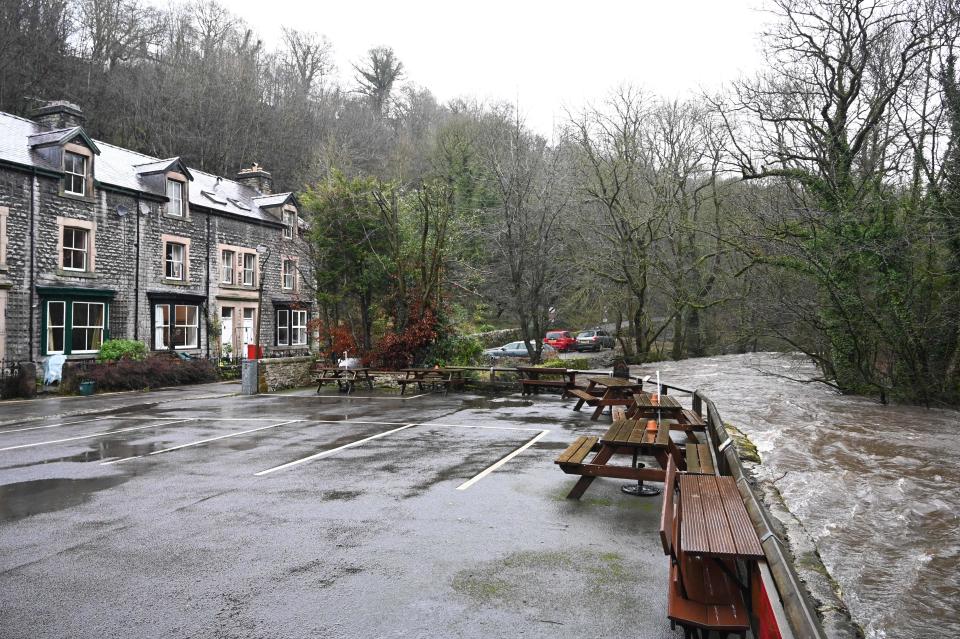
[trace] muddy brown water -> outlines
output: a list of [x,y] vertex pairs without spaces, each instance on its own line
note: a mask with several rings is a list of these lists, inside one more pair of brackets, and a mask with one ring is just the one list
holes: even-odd
[[643,375],[659,369],[664,382],[704,391],[716,404],[724,420],[741,428],[757,446],[763,462],[758,471],[775,481],[785,501],[816,544],[829,573],[837,583],[853,617],[869,639],[960,636],[960,411],[884,405],[866,398],[844,396],[819,383],[804,383],[786,378],[810,380],[817,372],[805,358],[767,353],[706,358],[642,366]]

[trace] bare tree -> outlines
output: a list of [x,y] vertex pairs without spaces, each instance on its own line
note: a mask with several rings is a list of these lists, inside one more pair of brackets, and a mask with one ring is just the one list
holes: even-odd
[[366,60],[354,65],[359,92],[367,97],[375,111],[383,117],[388,114],[391,96],[395,83],[403,76],[403,64],[396,57],[392,48],[380,46],[369,50]]

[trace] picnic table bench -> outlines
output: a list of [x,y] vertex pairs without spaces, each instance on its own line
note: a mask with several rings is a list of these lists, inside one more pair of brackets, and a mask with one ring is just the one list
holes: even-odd
[[744,595],[750,589],[739,582],[736,564],[737,560],[756,561],[764,559],[763,551],[732,477],[680,474],[671,456],[667,464],[660,528],[660,535],[664,553],[670,557],[668,589],[668,616],[672,627],[681,626],[687,639],[701,632],[718,631],[722,636],[734,634],[744,637],[750,626],[749,615]]
[[317,393],[319,393],[324,385],[335,383],[342,392],[351,393],[358,382],[367,384],[372,391],[375,378],[370,372],[370,368],[349,368],[318,365],[313,366],[310,371],[317,385]]
[[463,387],[465,381],[462,369],[448,368],[409,368],[401,370],[406,376],[396,381],[401,386],[401,396],[405,393],[407,385],[415,383],[420,391],[424,390],[426,386],[435,387],[439,386],[444,388],[444,395],[446,395],[451,387]]
[[560,388],[562,394],[565,398],[570,390],[575,388],[577,371],[564,368],[518,367],[516,369],[519,375],[522,395],[537,394],[540,388]]

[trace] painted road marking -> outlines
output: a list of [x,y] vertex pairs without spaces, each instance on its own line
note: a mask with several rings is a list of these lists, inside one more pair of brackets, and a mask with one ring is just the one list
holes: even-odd
[[[268,469],[255,473],[254,476],[263,476],[281,470],[309,462],[313,460],[331,455],[342,450],[358,446],[369,441],[383,437],[418,425],[419,424],[406,424],[406,425],[381,433],[332,449],[320,452],[301,459],[290,462]],[[343,422],[334,422],[337,423],[345,423]],[[364,423],[362,422],[353,422],[356,423]]]
[[434,392],[429,392],[411,396],[394,396],[390,397],[380,396],[356,396],[347,394],[343,395],[319,395],[313,396],[291,395],[285,395],[282,397],[302,397],[312,399],[358,399],[379,400],[402,401],[406,401],[434,394]]
[[44,445],[54,444],[79,440],[110,435],[152,428],[159,428],[178,423],[192,421],[189,419],[182,419],[174,421],[166,421],[160,424],[152,424],[141,426],[102,432],[73,437],[13,446],[0,448],[0,452]]
[[161,454],[199,445],[228,438],[265,430],[297,422],[302,422],[306,420],[295,419],[279,423],[224,435],[218,436],[154,451],[144,455],[133,456],[105,462],[101,462],[101,465],[111,465],[145,457]]
[[[14,429],[6,430],[0,430],[0,435],[11,433],[21,432],[40,429],[45,429],[57,427],[67,426],[75,424],[86,423],[102,420],[103,418],[96,417],[98,418],[93,418],[69,422],[65,422],[43,426],[37,426]],[[163,418],[150,418],[153,419],[165,419]]]
[[509,454],[474,477],[457,487],[457,490],[465,490],[485,477],[505,464],[535,443],[550,432],[549,430],[542,430],[539,434],[535,436],[526,443]]

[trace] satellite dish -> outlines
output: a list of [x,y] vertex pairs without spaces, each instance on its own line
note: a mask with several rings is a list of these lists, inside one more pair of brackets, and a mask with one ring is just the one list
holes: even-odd
[[125,206],[119,204],[116,208],[116,212],[119,217],[124,217],[129,213],[129,209]]
[[149,215],[151,211],[149,204],[145,202],[140,202],[139,208],[142,215]]

